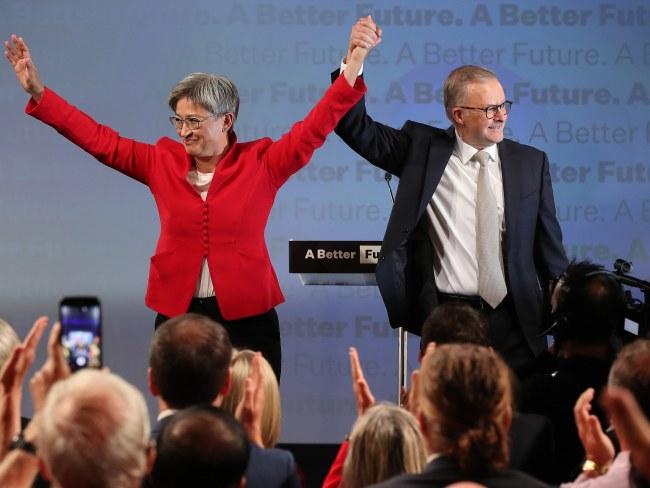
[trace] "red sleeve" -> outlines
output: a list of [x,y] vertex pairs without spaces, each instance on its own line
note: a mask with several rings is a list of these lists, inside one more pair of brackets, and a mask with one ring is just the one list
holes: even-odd
[[32,99],[27,104],[26,113],[49,125],[66,138],[86,151],[103,163],[143,183],[148,184],[150,171],[153,166],[155,150],[154,146],[121,137],[117,131],[98,123],[89,116],[66,101],[47,87],[39,104]]
[[343,467],[347,454],[349,446],[349,441],[346,440],[342,443],[338,452],[323,483],[322,488],[338,488],[342,482],[342,475]]
[[357,78],[354,88],[350,86],[343,76],[339,76],[303,120],[294,124],[290,130],[268,148],[264,156],[263,161],[267,168],[274,184],[279,188],[290,176],[308,163],[314,151],[323,144],[328,135],[332,132],[341,119],[363,96],[366,90],[366,86],[361,78]]

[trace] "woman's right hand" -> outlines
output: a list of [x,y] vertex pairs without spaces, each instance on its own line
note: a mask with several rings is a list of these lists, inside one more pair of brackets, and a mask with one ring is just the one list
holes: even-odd
[[43,95],[44,91],[44,85],[39,75],[28,48],[22,37],[12,34],[10,40],[5,42],[5,56],[11,64],[18,80],[24,90],[33,97],[36,102],[39,102]]

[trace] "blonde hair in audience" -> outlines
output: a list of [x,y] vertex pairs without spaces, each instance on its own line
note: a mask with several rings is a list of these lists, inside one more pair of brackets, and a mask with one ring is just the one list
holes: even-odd
[[[268,361],[262,357],[262,378],[265,395],[265,404],[261,420],[262,440],[266,449],[275,446],[279,437],[281,425],[281,407],[279,387],[274,373]],[[234,415],[237,407],[244,395],[244,383],[250,373],[255,352],[251,350],[234,351],[231,362],[232,374],[232,382],[230,391],[224,399],[222,407]]]
[[450,344],[436,347],[434,353],[424,359],[421,370],[420,414],[426,427],[430,449],[437,453],[451,455],[456,459],[463,471],[470,473],[506,468],[509,462],[508,431],[512,413],[512,391],[509,369],[496,352],[488,348],[469,344]]
[[406,410],[391,404],[382,404],[371,407],[356,422],[351,432],[349,450],[343,467],[342,486],[346,488],[356,488],[374,484],[401,474],[420,473],[426,464],[426,454],[424,440],[414,416]]

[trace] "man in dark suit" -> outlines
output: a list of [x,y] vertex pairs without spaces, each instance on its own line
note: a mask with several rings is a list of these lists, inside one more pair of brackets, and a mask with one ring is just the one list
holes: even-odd
[[[195,314],[185,314],[162,323],[155,331],[151,346],[148,375],[149,389],[158,400],[160,412],[157,423],[152,430],[152,435],[155,439],[173,419],[178,410],[202,404],[210,404],[216,407],[220,406],[223,398],[230,390],[232,372],[230,366],[232,347],[226,330],[219,324],[204,316]],[[299,487],[299,481],[293,457],[290,452],[279,449],[264,449],[251,442],[250,460],[245,475],[248,487]],[[209,450],[211,446],[202,446]]]
[[[374,121],[367,113],[364,98],[338,124],[336,133],[354,150],[371,163],[401,178],[376,270],[378,284],[392,327],[402,326],[417,334],[423,321],[437,304],[447,301],[464,301],[487,312],[490,324],[490,340],[514,369],[521,371],[545,348],[544,339],[539,336],[543,313],[542,305],[547,283],[562,273],[567,264],[560,228],[556,216],[548,160],[544,152],[503,138],[503,132],[511,106],[495,74],[478,66],[463,66],[451,72],[444,85],[445,110],[454,127],[445,130],[410,121],[395,129]],[[349,50],[357,46],[372,48],[381,40],[381,31],[368,16],[360,20],[352,27]]]

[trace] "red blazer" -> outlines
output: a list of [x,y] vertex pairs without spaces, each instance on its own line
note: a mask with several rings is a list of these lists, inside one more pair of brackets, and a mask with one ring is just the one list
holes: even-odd
[[364,82],[359,78],[352,89],[341,76],[328,90],[303,121],[297,123],[277,141],[266,138],[238,144],[235,137],[226,155],[218,164],[205,203],[186,179],[193,162],[180,143],[164,136],[153,146],[125,138],[111,128],[101,125],[47,88],[39,104],[30,99],[25,112],[49,125],[103,163],[147,185],[154,196],[161,223],[161,231],[155,253],[151,260],[145,304],[156,311],[171,317],[187,312],[200,273],[202,258],[206,257],[219,306],[225,319],[231,320],[262,313],[284,301],[264,240],[264,231],[277,191],[290,176],[307,164],[315,149],[320,147],[345,113],[361,99],[365,90]]

